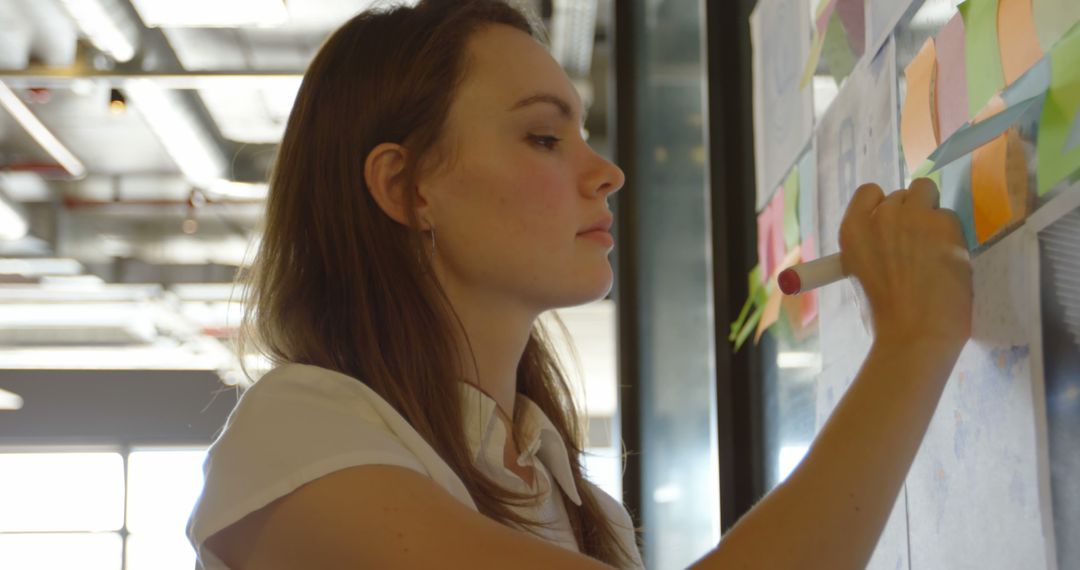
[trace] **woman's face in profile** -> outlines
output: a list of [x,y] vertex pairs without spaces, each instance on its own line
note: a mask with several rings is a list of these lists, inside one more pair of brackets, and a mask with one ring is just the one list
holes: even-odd
[[[612,271],[607,257],[612,245],[596,238],[579,236],[582,231],[609,216],[607,197],[624,185],[624,172],[592,150],[582,137],[582,104],[570,79],[542,45],[527,34],[509,26],[491,25],[478,30],[470,39],[465,76],[452,105],[444,136],[452,157],[445,166],[420,181],[434,221],[438,253],[435,259],[444,287],[491,302],[523,303],[534,311],[579,304],[602,298],[612,286]],[[543,94],[565,102],[565,110],[548,101],[519,104],[524,99]]]

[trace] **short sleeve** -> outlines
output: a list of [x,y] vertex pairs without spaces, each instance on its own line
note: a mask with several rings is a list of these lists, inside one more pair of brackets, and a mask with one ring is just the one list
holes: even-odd
[[347,467],[372,464],[401,466],[428,474],[421,462],[388,426],[371,400],[375,393],[361,388],[358,381],[343,375],[319,373],[314,367],[295,367],[270,372],[244,393],[228,419],[223,430],[210,448],[204,466],[205,484],[188,522],[187,534],[203,567],[209,570],[226,567],[202,546],[208,537],[308,482]]

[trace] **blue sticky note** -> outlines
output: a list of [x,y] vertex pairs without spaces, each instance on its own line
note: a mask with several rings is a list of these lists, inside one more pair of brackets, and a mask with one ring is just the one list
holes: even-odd
[[982,146],[988,143],[1003,133],[1014,124],[1031,108],[1041,103],[1044,95],[1038,95],[1011,106],[998,114],[973,124],[968,124],[958,130],[936,149],[929,158],[935,165],[931,172],[935,171]]

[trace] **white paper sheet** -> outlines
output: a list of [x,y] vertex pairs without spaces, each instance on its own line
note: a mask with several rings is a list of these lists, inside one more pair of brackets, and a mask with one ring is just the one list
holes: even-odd
[[1032,319],[1038,320],[1039,306],[1032,306],[1032,265],[1038,256],[1033,234],[1018,230],[979,255],[974,261],[975,302],[972,340],[966,345],[948,382],[908,478],[909,536],[913,569],[966,568],[985,570],[1048,567],[1046,540],[1044,536],[1036,416],[1032,382]]
[[811,21],[807,0],[761,0],[754,9],[750,21],[753,46],[753,80],[756,181],[756,210],[761,209],[799,157],[811,136],[813,127],[813,107],[812,88],[800,89],[800,74],[809,54]]

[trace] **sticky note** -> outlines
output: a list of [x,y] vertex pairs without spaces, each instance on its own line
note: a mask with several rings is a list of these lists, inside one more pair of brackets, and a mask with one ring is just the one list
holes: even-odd
[[1027,217],[1033,209],[1035,196],[1029,191],[1028,182],[1029,177],[1026,154],[1023,149],[1023,143],[1018,127],[1014,126],[1006,132],[1007,142],[1006,160],[1004,165],[1006,182],[1011,213],[1010,224],[1021,221]]
[[1080,19],[1080,3],[1075,0],[1036,0],[1033,5],[1033,19],[1035,24],[1037,38],[1044,53],[1051,51],[1059,39],[1067,33]]
[[755,344],[759,342],[761,337],[766,329],[776,323],[779,317],[783,295],[777,286],[771,286],[768,297],[757,325],[754,337]]
[[1080,111],[1080,26],[1076,26],[1066,37],[1062,38],[1049,55],[1051,70],[1050,86],[1044,102],[1037,138],[1037,182],[1039,195],[1043,195],[1064,179],[1072,177],[1080,168],[1080,146],[1068,144],[1075,136],[1077,116]]
[[1003,134],[994,139],[989,143],[975,150],[972,156],[971,182],[975,229],[978,243],[982,244],[1008,224],[1013,216],[1010,204],[1005,166],[1007,157],[1007,135]]
[[[1040,103],[1041,97],[1035,97],[1011,106],[989,117],[984,117],[978,122],[964,126],[942,143],[929,157],[935,163],[934,170],[938,169],[986,144],[1003,133],[1026,113]],[[995,96],[984,110],[988,112],[996,110],[1005,104],[1003,99]]]
[[793,168],[784,183],[784,195],[783,230],[785,249],[786,251],[798,244],[800,240],[798,213],[799,181],[799,173],[797,168]]
[[969,250],[977,248],[978,242],[975,231],[971,183],[972,154],[967,154],[952,163],[945,165],[940,171],[940,201],[941,207],[953,210],[959,219],[966,244]]
[[935,90],[936,59],[934,39],[929,37],[905,70],[906,84],[906,92],[901,117],[901,138],[905,160],[910,171],[916,170],[938,146],[935,104],[934,98]]
[[828,24],[823,46],[823,57],[830,72],[839,85],[853,70],[857,60],[857,56],[852,48],[838,14],[834,13]]
[[1032,9],[1032,0],[998,0],[998,40],[1004,81],[1007,86],[1017,79],[1042,57],[1043,53],[1037,38]]
[[865,9],[864,0],[838,0],[835,10],[840,19],[853,52],[859,58],[865,51]]
[[773,275],[784,255],[785,249],[784,223],[785,197],[784,187],[779,187],[772,198],[758,216],[758,251],[759,261],[763,270],[762,278],[766,280]]
[[1079,112],[1073,122],[1073,125],[1064,147],[1064,151],[1068,152],[1075,149],[1080,146],[1080,114]]
[[1051,71],[1049,57],[1044,56],[1019,78],[1006,88],[1001,95],[1008,106],[1012,106],[1029,99],[1043,95],[1049,88]]
[[967,87],[964,24],[962,17],[958,13],[940,30],[934,41],[937,64],[935,87],[939,133],[940,140],[946,140],[969,120]]
[[973,116],[981,110],[994,94],[1004,87],[1004,80],[1001,67],[997,30],[998,0],[968,0],[958,7],[964,21],[965,39],[966,72],[968,89],[968,116]]

